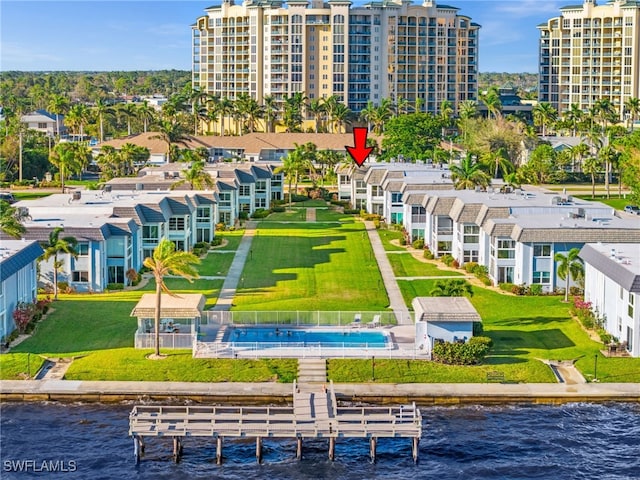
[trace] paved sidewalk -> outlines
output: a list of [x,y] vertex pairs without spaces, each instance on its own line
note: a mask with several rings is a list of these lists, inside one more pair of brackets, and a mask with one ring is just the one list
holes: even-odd
[[222,310],[227,311],[231,309],[232,304],[242,273],[247,258],[252,255],[251,248],[251,244],[256,232],[256,222],[246,222],[245,231],[233,261],[230,267],[224,282],[215,306],[212,310]]
[[376,228],[373,222],[369,221],[364,221],[365,227],[379,268],[390,303],[390,308],[394,311],[398,325],[406,325],[413,324],[413,320],[405,303],[398,285],[390,263],[387,257]]
[[[333,384],[339,400],[379,403],[386,401],[415,401],[420,404],[466,404],[527,402],[536,403],[552,403],[580,401],[640,401],[640,383],[596,383],[574,384],[560,383],[538,384],[511,384],[491,383],[459,384],[391,384],[356,383],[352,384]],[[229,404],[240,401],[257,402],[287,401],[292,396],[292,386],[288,383],[236,383],[230,382],[218,383],[94,381],[41,380],[2,380],[0,384],[0,400],[32,401],[49,400],[61,400],[72,401],[79,400],[100,402],[109,401],[139,400],[143,398],[168,399],[176,401],[192,398],[198,401],[217,401]]]

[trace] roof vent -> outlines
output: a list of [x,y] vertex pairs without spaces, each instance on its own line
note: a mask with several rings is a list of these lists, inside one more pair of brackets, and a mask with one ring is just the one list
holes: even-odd
[[136,191],[140,191],[144,190],[144,184],[142,183],[136,183],[135,187]]
[[81,198],[81,192],[80,190],[76,190],[72,192],[72,200],[75,201],[79,201]]
[[616,256],[616,249],[614,248],[612,248],[610,253],[610,257],[613,258],[617,257]]
[[105,185],[104,186],[104,192],[109,193],[112,191],[112,185],[108,184],[107,184]]

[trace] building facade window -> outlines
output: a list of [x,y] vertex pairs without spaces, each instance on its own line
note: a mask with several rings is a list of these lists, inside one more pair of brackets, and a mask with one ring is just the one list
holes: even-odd
[[248,185],[240,185],[239,188],[239,195],[242,196],[250,196],[251,192],[250,186]]
[[159,238],[159,227],[156,225],[144,225],[143,228],[143,242],[156,242]]
[[534,253],[534,257],[550,257],[551,255],[551,245],[549,244],[536,244],[538,245],[534,245],[533,249]]
[[464,225],[463,231],[464,233],[464,237],[463,242],[467,244],[475,244],[479,243],[479,226],[475,225]]
[[535,271],[534,273],[533,271],[533,276],[532,283],[537,284],[549,284],[550,282],[550,272],[546,271]]
[[635,295],[631,293],[629,293],[628,300],[628,315],[631,319],[632,318],[634,317],[635,299]]
[[497,240],[497,258],[502,259],[511,259],[515,258],[515,240]]
[[181,231],[185,230],[186,222],[184,217],[171,217],[169,220],[169,230],[172,231]]
[[82,256],[88,256],[89,252],[89,244],[86,242],[78,242],[76,246],[76,251],[79,257]]
[[88,271],[73,271],[72,274],[72,281],[75,283],[87,283],[89,280],[89,275]]

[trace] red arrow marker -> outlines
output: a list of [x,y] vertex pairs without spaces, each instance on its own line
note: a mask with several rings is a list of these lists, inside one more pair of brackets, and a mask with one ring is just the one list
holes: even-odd
[[354,127],[353,129],[354,141],[355,147],[345,146],[347,151],[357,165],[360,167],[367,158],[374,147],[366,147],[366,143],[368,131],[366,127]]

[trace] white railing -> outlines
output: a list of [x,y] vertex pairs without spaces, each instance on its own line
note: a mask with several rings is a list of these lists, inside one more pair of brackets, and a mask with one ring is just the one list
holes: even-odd
[[[192,349],[194,342],[194,335],[190,333],[160,333],[159,338],[160,348],[171,349]],[[136,332],[135,337],[135,349],[146,349],[155,348],[155,333],[142,333]]]
[[200,322],[203,324],[221,325],[225,324],[246,325],[259,325],[263,324],[293,326],[348,326],[373,324],[377,326],[396,325],[405,321],[412,323],[411,317],[406,319],[397,317],[395,312],[389,311],[267,311],[235,311],[205,311]]

